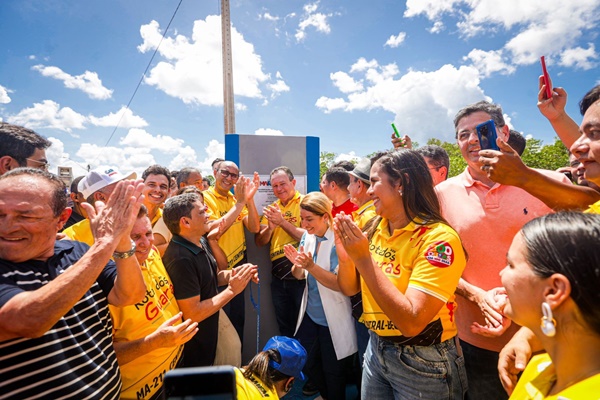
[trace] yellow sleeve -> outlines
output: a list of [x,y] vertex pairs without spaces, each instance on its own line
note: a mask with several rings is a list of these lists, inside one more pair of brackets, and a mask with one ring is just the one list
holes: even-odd
[[446,302],[450,299],[455,292],[459,280],[466,265],[466,257],[458,234],[448,227],[441,224],[431,232],[429,232],[420,245],[413,267],[408,286],[428,294]]

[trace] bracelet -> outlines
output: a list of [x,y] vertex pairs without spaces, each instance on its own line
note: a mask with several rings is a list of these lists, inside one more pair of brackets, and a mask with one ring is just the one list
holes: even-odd
[[136,245],[134,241],[130,239],[131,243],[132,246],[130,250],[126,252],[116,252],[118,251],[113,252],[113,256],[111,256],[115,259],[126,259],[130,257],[135,254],[136,249]]

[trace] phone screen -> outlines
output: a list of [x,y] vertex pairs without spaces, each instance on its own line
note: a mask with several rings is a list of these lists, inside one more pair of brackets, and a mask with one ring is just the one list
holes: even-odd
[[494,121],[491,119],[487,121],[476,126],[476,128],[480,144],[480,149],[483,150],[490,149],[495,150],[499,150],[496,143],[497,136]]
[[170,371],[165,374],[165,391],[167,400],[236,400],[236,388],[235,373],[233,367],[224,366],[214,367],[182,368]]

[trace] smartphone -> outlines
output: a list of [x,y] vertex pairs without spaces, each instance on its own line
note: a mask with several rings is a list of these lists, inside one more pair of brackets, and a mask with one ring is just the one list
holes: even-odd
[[499,150],[499,149],[496,143],[497,136],[496,132],[496,128],[493,119],[487,121],[476,126],[476,129],[480,144],[480,149],[483,150],[491,149],[494,150]]
[[391,125],[394,131],[396,137],[399,138],[400,138],[400,136],[399,132],[396,127],[394,123],[391,124]]
[[552,87],[551,87],[549,75],[546,67],[545,58],[544,56],[541,56],[540,60],[542,68],[544,85],[545,85],[546,98],[548,99],[552,98]]
[[176,369],[169,371],[165,374],[164,381],[165,392],[167,400],[235,400],[237,396],[236,389],[236,381],[234,368],[229,366],[217,366],[215,367],[205,367],[183,368]]

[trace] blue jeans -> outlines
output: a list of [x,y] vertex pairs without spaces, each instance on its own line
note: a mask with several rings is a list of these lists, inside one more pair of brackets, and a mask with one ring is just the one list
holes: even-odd
[[398,400],[429,399],[433,400],[452,399],[463,399],[467,390],[467,380],[463,357],[459,356],[454,337],[441,343],[428,346],[399,345],[382,339],[376,334],[370,331],[370,339],[365,356],[362,381],[361,398],[371,400],[381,400],[394,399]]
[[353,355],[347,357],[339,360],[337,358],[329,329],[329,327],[318,325],[305,313],[303,320],[297,334],[296,338],[305,348],[307,352],[307,359],[304,370],[309,379],[319,390],[323,398],[329,400],[346,400],[346,376],[351,366]]
[[306,280],[282,280],[272,275],[271,288],[271,294],[276,318],[281,336],[293,337],[299,314],[302,297],[306,283]]
[[508,396],[503,387],[500,381],[497,368],[499,357],[499,353],[485,349],[479,348],[461,340],[461,347],[463,351],[465,359],[465,364],[469,381],[469,389],[466,397],[471,400],[485,399],[488,400],[507,400]]

